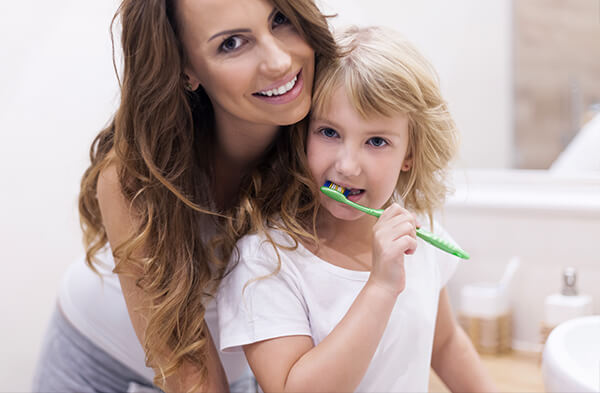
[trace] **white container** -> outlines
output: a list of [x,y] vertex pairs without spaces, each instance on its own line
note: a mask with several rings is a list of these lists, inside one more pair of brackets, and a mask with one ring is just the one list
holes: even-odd
[[461,290],[460,310],[463,315],[471,317],[484,318],[488,319],[497,317],[508,313],[509,309],[509,302],[507,293],[496,284],[492,283],[477,283],[464,286]]
[[479,283],[464,286],[461,291],[459,318],[459,322],[479,353],[494,354],[510,351],[512,338],[512,321],[507,291],[497,284]]
[[544,319],[545,328],[551,329],[561,323],[574,318],[590,315],[592,314],[592,300],[591,296],[578,294],[576,283],[576,272],[574,268],[566,268],[563,273],[563,287],[560,293],[553,294],[545,298]]

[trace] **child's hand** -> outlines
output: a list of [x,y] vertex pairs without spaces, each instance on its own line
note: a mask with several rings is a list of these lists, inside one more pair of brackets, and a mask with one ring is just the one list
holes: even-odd
[[390,291],[396,296],[404,290],[405,286],[404,254],[413,254],[417,248],[416,229],[417,225],[416,220],[412,213],[395,203],[384,211],[373,228],[373,251],[372,270],[369,280],[381,287]]

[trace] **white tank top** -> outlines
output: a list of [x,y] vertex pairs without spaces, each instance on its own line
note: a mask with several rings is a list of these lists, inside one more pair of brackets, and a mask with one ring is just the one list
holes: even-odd
[[[58,299],[59,305],[66,318],[86,337],[113,357],[151,381],[154,376],[154,371],[145,365],[145,358],[142,346],[138,340],[130,320],[118,277],[112,270],[114,266],[114,261],[110,248],[106,248],[96,255],[103,265],[97,267],[102,276],[103,280],[86,265],[83,258],[69,266],[61,284]],[[248,372],[249,368],[243,353],[225,353],[218,351],[230,384],[240,379]],[[217,349],[220,348],[216,306],[213,300],[207,307],[205,318]]]

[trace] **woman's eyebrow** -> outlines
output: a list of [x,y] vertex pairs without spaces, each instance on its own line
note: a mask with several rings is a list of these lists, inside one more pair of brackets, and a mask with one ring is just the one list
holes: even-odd
[[242,28],[238,29],[226,30],[215,34],[209,38],[207,42],[209,42],[215,38],[222,35],[229,35],[239,33],[247,33],[251,32],[251,30],[247,28]]
[[[239,33],[247,33],[251,32],[251,29],[245,28],[241,28],[237,29],[225,30],[215,34],[210,37],[207,42],[209,42],[215,38],[222,35],[229,35]],[[269,15],[267,20],[271,20],[274,15],[278,10],[277,8],[273,8]]]

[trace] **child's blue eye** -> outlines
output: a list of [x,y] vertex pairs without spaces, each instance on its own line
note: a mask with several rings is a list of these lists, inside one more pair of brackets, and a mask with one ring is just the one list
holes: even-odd
[[289,23],[289,19],[282,13],[281,12],[277,12],[274,16],[272,21],[273,25],[273,27],[277,27],[281,25],[287,24]]
[[231,36],[224,40],[220,46],[219,51],[227,53],[232,52],[236,50],[243,45],[244,41],[245,40],[241,37],[237,36]]
[[387,145],[387,141],[384,139],[380,137],[372,137],[374,138],[370,138],[367,143],[375,147],[381,147]]
[[320,130],[320,133],[324,136],[328,138],[333,138],[337,136],[339,134],[335,130],[331,128],[325,127]]

